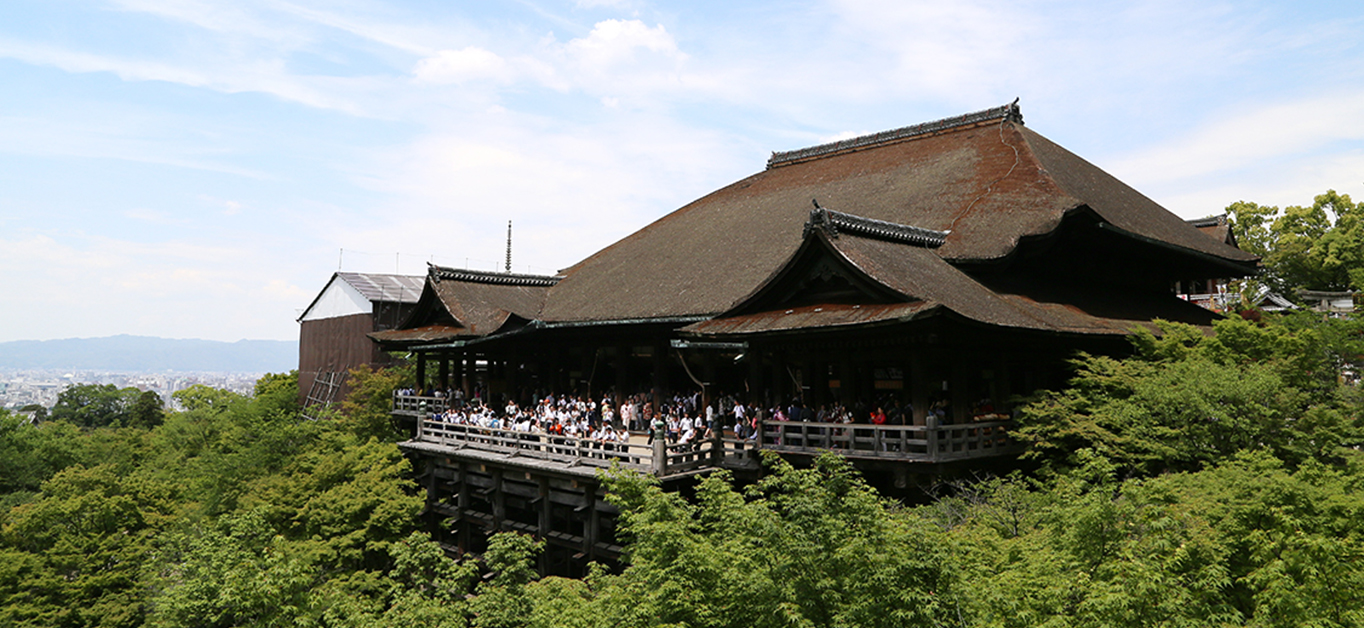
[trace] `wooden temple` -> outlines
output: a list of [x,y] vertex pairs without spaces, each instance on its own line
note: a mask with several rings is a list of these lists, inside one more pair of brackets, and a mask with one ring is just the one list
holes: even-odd
[[[400,328],[369,334],[383,348],[415,353],[421,391],[459,391],[460,396],[529,403],[545,393],[617,396],[647,391],[659,398],[677,391],[733,396],[758,409],[798,402],[812,408],[836,404],[861,411],[883,402],[905,408],[899,424],[841,430],[805,421],[766,426],[756,442],[727,442],[719,435],[685,472],[669,473],[652,452],[626,453],[627,463],[673,482],[704,467],[751,465],[755,447],[804,456],[826,448],[866,462],[868,473],[900,474],[1010,454],[1006,431],[1014,396],[1064,384],[1066,360],[1078,351],[1120,355],[1131,330],[1159,318],[1208,326],[1217,315],[1175,296],[1175,281],[1246,276],[1256,271],[1257,258],[1205,234],[1127,185],[1026,127],[1017,104],[794,151],[773,154],[764,170],[700,198],[553,276],[490,273],[431,266],[414,312]],[[433,508],[458,521],[495,529],[528,529],[564,547],[569,560],[611,555],[593,460],[590,448],[497,441],[487,434],[454,436],[422,420],[448,396],[395,397],[395,414],[417,420],[418,435],[404,447],[425,462]]]

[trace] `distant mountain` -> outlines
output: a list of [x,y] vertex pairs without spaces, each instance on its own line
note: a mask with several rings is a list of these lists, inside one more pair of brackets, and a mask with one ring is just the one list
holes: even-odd
[[184,340],[125,335],[108,337],[41,341],[16,341],[0,343],[0,368],[122,371],[141,372],[176,371],[226,372],[283,372],[298,368],[298,346],[296,341],[242,340],[233,343],[203,340]]

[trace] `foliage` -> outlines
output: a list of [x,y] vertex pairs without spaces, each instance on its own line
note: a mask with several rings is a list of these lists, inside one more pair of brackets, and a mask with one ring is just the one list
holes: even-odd
[[150,428],[161,424],[164,419],[164,403],[160,396],[154,391],[142,391],[132,403],[128,413],[128,426]]
[[1364,204],[1353,202],[1350,197],[1330,190],[1315,197],[1311,206],[1290,206],[1283,209],[1242,201],[1231,204],[1227,209],[1234,234],[1241,248],[1261,256],[1266,272],[1264,279],[1273,287],[1290,298],[1300,289],[1336,291],[1364,288]]
[[174,511],[175,489],[169,485],[140,476],[122,477],[107,465],[92,467],[77,465],[63,469],[43,484],[41,499],[14,507],[7,515],[0,536],[3,545],[0,572],[0,624],[20,626],[138,626],[145,620],[146,606],[142,585],[143,565],[158,531],[170,523]]
[[363,437],[374,437],[391,443],[403,438],[403,434],[394,423],[391,414],[393,399],[393,391],[412,382],[414,375],[411,368],[382,368],[374,371],[367,364],[351,369],[347,381],[352,391],[341,404],[341,412],[334,418],[345,423],[347,430]]
[[797,470],[773,456],[766,459],[773,473],[742,493],[735,489],[728,474],[718,472],[700,481],[694,506],[641,477],[620,473],[610,477],[611,499],[622,508],[620,528],[630,541],[630,566],[618,576],[599,575],[589,580],[590,592],[550,583],[585,600],[592,612],[567,612],[570,617],[595,619],[595,626],[901,626],[932,625],[946,621],[955,613],[955,579],[937,533],[930,525],[893,515],[893,508],[862,481],[846,460],[830,454],[820,457],[813,468]]
[[186,388],[173,392],[171,397],[186,411],[210,410],[218,412],[224,411],[233,405],[244,402],[246,398],[238,394],[227,390],[215,388],[202,384],[195,384]]
[[[1203,471],[1118,481],[1109,462],[1089,452],[1080,454],[1083,463],[1045,486],[1016,477],[978,484],[957,517],[943,518],[940,503],[918,509],[914,514],[946,526],[961,568],[965,624],[984,626],[1355,626],[1364,625],[1364,555],[1364,503],[1358,470],[1330,469],[1312,461],[1291,472],[1266,452],[1242,453]],[[1000,526],[1001,501],[1021,508],[1018,526]]]
[[1132,336],[1137,355],[1127,359],[1082,355],[1072,362],[1077,371],[1066,390],[1045,392],[1022,410],[1017,436],[1029,444],[1028,457],[1042,460],[1052,467],[1075,464],[1074,452],[1091,449],[1128,473],[1151,474],[1171,470],[1194,470],[1247,450],[1265,449],[1292,463],[1340,456],[1343,446],[1360,443],[1360,426],[1346,416],[1335,402],[1335,372],[1319,337],[1311,330],[1294,331],[1282,326],[1261,327],[1236,317],[1215,323],[1216,336],[1209,337],[1193,326],[1160,322],[1161,336],[1140,330]]
[[[77,461],[76,435],[80,430],[69,423],[53,422],[34,424],[24,421],[22,417],[0,409],[0,494],[7,495],[37,491],[42,483],[62,469]],[[3,515],[5,501],[0,499],[0,519]]]
[[246,625],[263,626],[290,626],[308,605],[309,591],[316,583],[315,571],[305,555],[292,552],[258,512],[248,511],[224,516],[204,529],[197,527],[171,534],[163,542],[161,550],[164,562],[156,578],[157,588],[161,590],[155,601],[151,625],[168,627],[193,626],[208,628]]
[[260,378],[254,386],[253,398],[258,412],[279,417],[295,417],[299,411],[299,397],[298,374],[297,369],[286,373],[277,374],[268,373]]
[[50,415],[53,420],[66,421],[85,428],[91,428],[127,425],[132,423],[132,411],[143,391],[131,387],[120,389],[111,384],[78,384],[69,386],[60,393]]
[[454,560],[418,526],[422,499],[387,416],[390,389],[405,376],[391,371],[360,373],[344,416],[314,422],[298,419],[296,374],[269,375],[246,397],[199,387],[175,398],[180,409],[160,410],[161,421],[71,418],[33,425],[0,411],[0,626],[296,626],[354,628],[609,626],[1363,626],[1364,606],[1364,457],[1358,453],[1361,392],[1336,382],[1337,369],[1357,355],[1357,324],[1293,316],[1258,325],[1234,318],[1217,324],[1215,337],[1181,324],[1135,335],[1133,358],[1080,357],[1071,388],[1040,397],[1024,411],[1020,431],[1048,472],[952,482],[930,503],[909,510],[877,496],[845,459],[829,454],[800,469],[769,455],[764,478],[740,489],[725,471],[699,479],[690,500],[645,476],[615,470],[605,477],[627,555],[625,568],[615,574],[596,564],[581,578],[538,578],[533,565],[543,542],[514,532],[494,535],[480,560]]

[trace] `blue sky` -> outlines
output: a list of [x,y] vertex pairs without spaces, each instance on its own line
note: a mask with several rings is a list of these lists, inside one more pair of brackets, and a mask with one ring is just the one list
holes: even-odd
[[424,273],[426,262],[490,270],[502,266],[507,220],[514,221],[514,271],[548,273],[565,267],[691,200],[762,169],[769,153],[997,106],[1019,97],[1028,126],[1100,166],[1187,219],[1212,214],[1238,199],[1276,205],[1304,204],[1328,188],[1364,197],[1364,3],[834,0],[802,2],[663,2],[624,0],[465,2],[353,0],[4,0],[0,10],[0,341],[130,334],[223,340],[297,338],[296,318],[334,271]]

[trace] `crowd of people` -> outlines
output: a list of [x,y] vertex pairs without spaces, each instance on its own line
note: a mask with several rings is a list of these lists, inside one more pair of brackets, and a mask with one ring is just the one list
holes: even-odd
[[[428,396],[447,399],[443,410],[431,412],[428,419],[454,425],[465,425],[529,435],[559,436],[590,440],[602,444],[630,443],[632,433],[651,445],[656,431],[660,431],[670,444],[692,444],[719,436],[743,440],[757,440],[762,421],[792,421],[883,426],[909,425],[914,423],[913,407],[900,395],[886,394],[870,403],[823,404],[813,408],[796,398],[789,403],[756,408],[745,404],[733,395],[721,395],[704,405],[700,392],[678,393],[662,398],[658,408],[654,408],[652,393],[640,393],[618,397],[610,395],[597,399],[591,397],[545,393],[537,395],[535,402],[522,405],[510,400],[500,404],[489,404],[481,393],[466,401],[459,390],[429,392]],[[951,405],[945,395],[934,399],[926,411],[930,423],[946,424],[951,422]],[[973,410],[986,412],[991,419],[997,417],[987,399],[977,404]],[[397,391],[398,395],[416,395],[419,390],[408,388]]]

